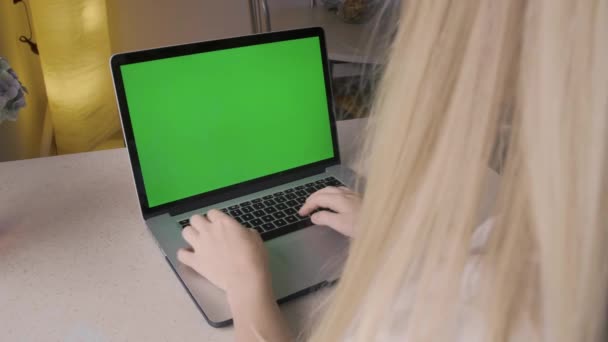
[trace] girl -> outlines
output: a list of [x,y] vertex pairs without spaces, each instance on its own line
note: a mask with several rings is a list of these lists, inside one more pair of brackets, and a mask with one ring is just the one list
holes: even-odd
[[[334,210],[314,214],[311,220],[353,237],[348,262],[328,309],[309,339],[313,341],[606,341],[608,272],[608,0],[408,0],[400,7],[401,15],[376,101],[365,155],[369,171],[364,199],[345,189],[329,188],[312,195],[300,211],[304,215],[319,207]],[[206,217],[194,216],[182,235],[193,249],[179,251],[178,258],[225,291],[233,311],[237,340],[288,341],[291,337],[273,299],[263,245],[258,235],[214,209]],[[507,120],[512,126],[501,180],[501,187],[492,220],[479,228],[474,227],[484,175],[499,128]]]

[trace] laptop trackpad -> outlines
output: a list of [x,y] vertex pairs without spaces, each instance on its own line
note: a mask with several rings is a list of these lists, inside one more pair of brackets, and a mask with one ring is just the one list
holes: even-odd
[[348,246],[348,239],[328,227],[318,226],[313,226],[294,232],[269,241],[265,243],[268,249],[270,269],[273,282],[273,287],[276,298],[280,299],[325,281],[332,281],[338,278],[345,260]]
[[[332,281],[338,278],[344,262],[348,245],[348,240],[330,228],[318,226],[312,226],[265,242],[269,255],[269,264],[272,277],[274,294],[277,300],[319,284],[326,281]],[[222,326],[228,323],[232,316],[224,292],[213,285],[190,268],[177,262],[177,272],[206,317],[207,321],[214,326]]]

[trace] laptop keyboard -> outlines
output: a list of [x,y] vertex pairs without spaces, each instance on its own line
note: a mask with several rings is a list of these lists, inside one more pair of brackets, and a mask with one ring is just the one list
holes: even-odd
[[[315,192],[328,186],[343,186],[342,183],[333,177],[328,177],[320,180],[291,188],[225,208],[221,208],[220,210],[232,217],[244,226],[248,228],[252,228],[259,232],[264,240],[266,240],[298,230],[311,225],[310,216],[303,217],[298,214],[298,211],[310,195]],[[189,219],[179,221],[180,226],[183,228],[189,225]]]

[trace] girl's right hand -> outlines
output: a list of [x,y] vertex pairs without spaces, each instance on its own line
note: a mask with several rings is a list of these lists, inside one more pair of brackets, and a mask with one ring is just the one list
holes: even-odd
[[299,215],[304,216],[308,215],[317,209],[330,209],[328,210],[322,210],[312,214],[311,221],[317,225],[326,225],[346,236],[350,237],[354,237],[354,225],[361,207],[362,201],[361,195],[344,187],[335,188],[330,186],[322,189],[309,196],[303,206],[299,211]]

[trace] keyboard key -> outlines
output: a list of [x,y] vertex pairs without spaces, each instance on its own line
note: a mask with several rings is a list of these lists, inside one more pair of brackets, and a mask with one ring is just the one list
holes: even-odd
[[295,216],[291,215],[285,217],[285,221],[289,223],[294,223],[298,221],[298,220]]
[[236,209],[237,210],[233,210],[229,211],[230,215],[234,217],[237,217],[242,215],[244,213],[240,210]]
[[273,222],[276,227],[279,228],[288,224],[287,223],[286,221],[282,219],[278,219]]
[[269,214],[276,212],[278,212],[276,211],[278,210],[273,207],[268,207],[264,209],[265,212]]
[[343,184],[334,178],[332,176],[332,180],[328,181],[327,184],[331,186],[337,186],[335,187],[343,186]]
[[250,224],[255,226],[259,226],[263,224],[263,221],[261,219],[257,218],[255,219],[254,219],[249,222]]
[[224,208],[223,208],[219,210],[227,214],[228,213],[228,209]]
[[[332,176],[327,178],[306,183],[305,185],[301,185],[258,198],[240,203],[221,210],[233,217],[245,227],[248,228],[256,229],[260,234],[277,229],[282,229],[293,224],[294,230],[305,222],[309,222],[310,216],[303,217],[298,215],[298,211],[305,202],[308,197],[313,193],[328,186],[342,186],[342,183]],[[189,224],[189,220],[183,220],[178,223],[183,227]],[[269,234],[266,238],[271,238],[275,232]]]
[[262,228],[266,231],[272,230],[276,228],[275,227],[272,223],[266,223],[262,225]]
[[187,226],[188,224],[189,226],[189,219],[184,219],[186,220],[179,221],[179,224],[183,227]]
[[266,206],[272,206],[276,204],[277,203],[273,200],[267,200],[263,202]]

